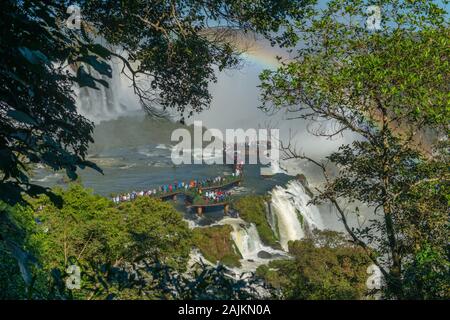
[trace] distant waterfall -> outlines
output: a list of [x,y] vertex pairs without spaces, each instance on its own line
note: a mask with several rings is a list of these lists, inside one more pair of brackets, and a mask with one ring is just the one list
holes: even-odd
[[100,74],[91,67],[87,67],[87,72],[91,73],[94,77],[104,80],[109,84],[109,88],[97,83],[98,90],[86,87],[78,88],[78,97],[77,106],[79,113],[95,123],[115,119],[122,115],[130,114],[130,112],[134,112],[140,110],[140,105],[138,100],[130,86],[131,84],[129,80],[121,74],[122,65],[118,59],[112,59],[110,63],[112,70],[112,78]]
[[[317,207],[313,205],[306,205],[311,199],[305,188],[300,181],[294,180],[287,184],[285,188],[278,186],[271,191],[271,203],[269,212],[271,216],[270,221],[276,221],[276,225],[280,240],[280,244],[284,250],[288,251],[288,242],[292,240],[296,240],[304,238],[307,231],[315,228],[320,229],[324,228],[322,219],[319,211]],[[275,224],[271,223],[272,227]]]

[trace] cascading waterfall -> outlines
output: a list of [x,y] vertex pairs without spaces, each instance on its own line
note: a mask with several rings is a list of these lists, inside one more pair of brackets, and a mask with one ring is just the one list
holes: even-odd
[[264,202],[266,215],[266,219],[273,232],[279,240],[279,234],[277,217],[272,211],[272,207],[271,203],[267,202]]
[[104,121],[116,119],[122,115],[126,115],[141,109],[137,98],[134,94],[129,80],[121,74],[121,62],[114,58],[109,62],[113,73],[111,78],[100,74],[91,67],[87,66],[87,72],[96,78],[101,79],[107,82],[109,86],[108,88],[100,84],[97,84],[98,89],[93,89],[88,87],[78,88],[78,97],[77,106],[79,113],[96,124]]
[[[276,221],[276,226],[282,248],[287,251],[289,241],[302,239],[308,231],[315,228],[320,229],[324,228],[322,219],[319,211],[317,207],[313,205],[307,205],[311,199],[302,183],[296,179],[288,183],[285,188],[278,186],[271,191],[271,201],[269,213],[271,216],[269,221]],[[274,228],[275,222],[270,224]]]
[[266,248],[262,244],[258,233],[254,224],[250,224],[249,226],[239,225],[233,224],[233,231],[231,235],[237,247],[244,259],[254,259],[258,258],[258,252]]
[[278,160],[273,160],[271,161],[270,170],[271,170],[273,174],[283,173],[286,174],[286,171],[280,167],[280,161]]
[[[230,225],[233,229],[231,236],[237,248],[242,256],[242,270],[255,270],[257,266],[268,262],[269,257],[274,258],[282,256],[286,256],[284,252],[272,248],[264,245],[261,240],[255,225],[251,222],[250,224],[239,218],[225,218],[218,222],[218,224],[223,225]],[[263,251],[266,254],[267,258],[263,258],[260,256]]]

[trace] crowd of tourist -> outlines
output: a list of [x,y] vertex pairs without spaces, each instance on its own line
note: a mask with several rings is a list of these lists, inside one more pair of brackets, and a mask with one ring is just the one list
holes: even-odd
[[218,191],[207,191],[203,193],[200,188],[199,190],[199,194],[206,203],[222,203],[229,199],[231,195],[231,193],[226,191],[216,190]]
[[[219,191],[212,191],[202,194],[202,188],[206,188],[210,187],[219,186],[226,183],[230,178],[219,176],[214,178],[190,180],[189,182],[177,182],[170,184],[165,184],[151,189],[139,191],[135,191],[119,194],[112,197],[113,202],[117,204],[124,202],[135,200],[136,198],[144,196],[152,196],[159,197],[168,194],[186,191],[190,190],[201,195],[207,199],[214,201],[225,198],[225,192]],[[242,173],[241,168],[236,170],[231,174],[232,179],[238,178]]]

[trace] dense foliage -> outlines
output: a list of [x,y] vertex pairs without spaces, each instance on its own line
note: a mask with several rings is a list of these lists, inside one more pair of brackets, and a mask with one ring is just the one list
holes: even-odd
[[[353,144],[343,146],[324,161],[313,159],[296,151],[292,145],[284,145],[286,158],[298,158],[311,161],[323,172],[324,186],[317,191],[314,203],[329,202],[335,206],[352,240],[366,250],[371,259],[380,267],[386,280],[385,296],[399,298],[448,298],[449,265],[448,260],[448,185],[448,146],[442,146],[448,137],[450,78],[448,13],[443,5],[449,1],[376,1],[382,13],[379,30],[368,30],[366,9],[372,1],[350,0],[335,0],[316,10],[308,23],[295,24],[303,45],[295,49],[296,57],[274,72],[265,72],[261,77],[265,109],[288,110],[290,116],[312,120],[318,125],[311,132],[317,135],[333,138],[349,130],[359,138]],[[347,221],[348,214],[362,215],[356,203],[361,203],[377,217],[353,229]],[[432,288],[425,284],[428,278],[439,287]],[[331,169],[338,167],[338,175],[333,175]],[[430,268],[431,260],[436,265]]]
[[[78,1],[81,11],[80,29],[67,28],[67,1],[4,0],[0,17],[0,285],[0,298],[95,299],[139,298],[205,298],[244,299],[257,297],[247,280],[235,280],[226,276],[224,267],[212,268],[201,265],[185,274],[190,249],[195,244],[209,260],[237,266],[240,259],[230,238],[230,226],[190,230],[178,212],[168,204],[147,198],[116,206],[110,201],[76,185],[51,191],[30,183],[30,168],[37,165],[63,171],[74,180],[78,169],[88,167],[101,171],[95,164],[86,160],[88,145],[92,142],[93,124],[76,112],[75,86],[96,89],[109,84],[99,76],[111,77],[110,60],[114,57],[123,63],[123,74],[129,78],[142,105],[151,115],[160,116],[156,108],[175,110],[182,119],[207,108],[211,100],[207,85],[216,79],[215,71],[237,66],[239,53],[233,45],[238,30],[256,32],[292,49],[292,58],[275,71],[262,73],[263,110],[287,111],[290,117],[308,119],[317,124],[311,132],[331,139],[349,130],[359,138],[351,144],[345,145],[322,161],[297,152],[290,144],[284,147],[286,159],[300,158],[314,163],[323,173],[323,184],[314,191],[313,203],[331,203],[337,211],[352,243],[332,232],[313,234],[313,238],[291,243],[289,249],[295,259],[278,261],[259,269],[259,274],[290,298],[321,299],[363,298],[365,293],[362,281],[369,260],[379,267],[384,277],[383,295],[387,298],[449,299],[449,224],[448,123],[450,107],[450,49],[447,1],[409,0],[333,0],[314,6],[313,0],[244,0]],[[236,205],[244,220],[255,224],[265,245],[277,246],[277,240],[266,220],[263,202],[250,197],[238,201]],[[81,289],[68,290],[65,280],[70,276],[70,265],[81,267]],[[381,10],[380,28],[368,29],[368,7],[375,3]],[[357,226],[350,226],[348,215],[362,216],[361,204],[376,217]]]
[[221,263],[230,267],[240,267],[240,259],[242,258],[231,237],[232,226],[226,225],[218,226],[195,228],[193,231],[193,243],[207,260],[213,263]]
[[[78,218],[77,223],[71,220],[70,206],[63,206],[63,193],[56,194],[30,182],[30,169],[37,165],[43,165],[51,169],[65,171],[70,179],[77,179],[77,169],[88,167],[101,171],[94,163],[86,160],[88,145],[92,142],[93,124],[77,112],[74,87],[96,89],[109,84],[103,77],[112,77],[110,62],[113,57],[123,62],[122,74],[130,79],[144,109],[154,116],[160,116],[158,108],[175,110],[181,119],[207,108],[211,99],[208,89],[209,82],[216,80],[215,71],[236,66],[238,62],[237,51],[230,41],[240,32],[259,32],[269,37],[274,30],[279,41],[289,42],[292,36],[287,26],[290,17],[300,18],[308,1],[264,1],[255,3],[250,0],[202,1],[193,0],[159,1],[76,1],[80,8],[80,26],[75,25],[68,11],[69,2],[65,0],[49,1],[27,0],[22,1],[4,0],[0,17],[0,203],[0,215],[5,227],[0,230],[3,270],[20,270],[25,281],[24,287],[31,288],[34,282],[26,266],[32,258],[31,247],[26,242],[34,231],[16,222],[21,212],[26,217],[31,216],[27,208],[9,208],[19,203],[24,204],[24,195],[35,196],[46,193],[62,211],[51,208],[54,215],[50,221],[59,234],[50,234],[56,238],[62,234],[72,241],[61,256],[59,251],[48,263],[52,267],[68,260],[70,254],[92,257],[97,263],[103,263],[107,252],[99,254],[95,248],[109,251],[113,263],[122,260],[121,241],[144,237],[144,245],[157,245],[159,240],[143,236],[138,227],[153,228],[157,231],[164,227],[149,221],[150,225],[137,223],[139,212],[150,207],[127,207],[133,220],[123,223],[104,200],[91,199],[99,208],[69,200],[86,209]],[[47,257],[53,256],[52,250],[60,250],[58,242],[44,243],[49,246]],[[137,233],[119,233],[132,226],[126,223],[135,223]],[[137,242],[130,254],[142,249]],[[83,247],[83,244],[92,242],[98,247]],[[56,217],[56,212],[61,213],[63,221]],[[18,266],[11,265],[12,259],[16,259]],[[68,222],[69,230],[60,225]],[[101,288],[96,283],[95,295]],[[84,237],[77,240],[77,231]],[[160,209],[156,203],[147,205]],[[20,291],[19,284],[12,285]],[[176,219],[169,214],[168,219]]]
[[233,203],[233,207],[238,211],[241,218],[247,222],[255,224],[257,230],[262,242],[266,245],[276,248],[281,248],[276,235],[269,224],[266,215],[266,208],[265,204],[266,200],[264,196],[255,196],[245,196],[240,198]]
[[362,249],[350,243],[342,234],[329,230],[322,231],[314,230],[310,238],[289,243],[289,252],[294,258],[287,260],[275,260],[266,265],[260,266],[257,271],[257,275],[264,278],[274,287],[281,290],[283,299],[327,299],[366,299],[367,290],[366,283],[367,275],[366,271],[370,263],[369,259]]
[[[76,298],[88,298],[105,296],[109,289],[100,286],[102,276],[107,278],[111,268],[126,268],[146,260],[156,260],[177,270],[184,270],[191,249],[190,230],[178,212],[168,204],[149,198],[144,198],[115,207],[110,200],[93,194],[75,183],[66,191],[60,189],[53,191],[63,199],[63,207],[59,208],[47,197],[42,197],[32,202],[32,207],[15,207],[13,217],[27,217],[28,232],[26,246],[29,246],[38,262],[38,266],[26,271],[26,278],[42,280],[34,271],[39,270],[39,275],[64,274],[67,267],[72,264],[80,266],[83,271],[83,286],[77,294]],[[29,261],[23,260],[22,263],[29,269]],[[35,284],[30,280],[30,291]],[[36,294],[42,290],[39,283]],[[57,276],[54,280],[60,281]]]
[[260,32],[268,36],[272,31],[279,32],[280,39],[289,39],[289,30],[282,27],[288,23],[289,17],[300,17],[303,13],[303,5],[309,1],[280,1],[263,1],[255,4],[250,0],[202,1],[193,0],[135,1],[99,1],[93,0],[79,1],[79,26],[73,23],[75,17],[68,15],[68,1],[8,0],[2,2],[0,29],[0,199],[12,205],[21,199],[22,190],[33,196],[46,191],[42,188],[29,182],[28,165],[33,164],[43,164],[55,170],[65,170],[70,178],[76,178],[76,170],[87,166],[101,170],[85,159],[88,145],[92,140],[93,124],[77,113],[75,101],[74,86],[95,89],[109,84],[102,77],[111,77],[110,60],[114,57],[123,63],[122,73],[131,80],[134,90],[143,106],[151,115],[158,116],[157,108],[172,109],[183,118],[208,107],[211,98],[207,85],[216,79],[215,71],[236,66],[238,62],[238,52],[231,42],[236,32]]
[[[62,207],[58,208],[45,196],[31,201],[32,207],[17,206],[13,208],[3,207],[9,214],[0,215],[0,225],[13,241],[1,242],[0,253],[0,299],[164,299],[238,299],[257,298],[258,294],[253,290],[263,284],[251,278],[236,280],[226,275],[226,270],[223,266],[212,267],[199,263],[189,267],[187,263],[193,244],[199,241],[199,248],[211,247],[205,253],[220,254],[217,259],[234,266],[239,265],[239,256],[234,251],[229,228],[224,228],[219,237],[208,237],[208,235],[218,234],[217,230],[191,231],[181,215],[168,203],[146,197],[116,206],[110,200],[97,195],[77,184],[73,184],[66,190],[58,189],[53,191],[64,201]],[[80,288],[69,289],[66,282],[73,274],[68,268],[72,265],[80,267]],[[215,238],[217,247],[211,244]],[[23,232],[17,233],[17,228]]]

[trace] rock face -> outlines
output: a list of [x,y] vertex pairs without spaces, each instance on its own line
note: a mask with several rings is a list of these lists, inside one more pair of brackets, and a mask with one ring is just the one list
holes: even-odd
[[264,250],[258,252],[257,256],[262,259],[272,259],[273,255],[266,251],[262,251]]

